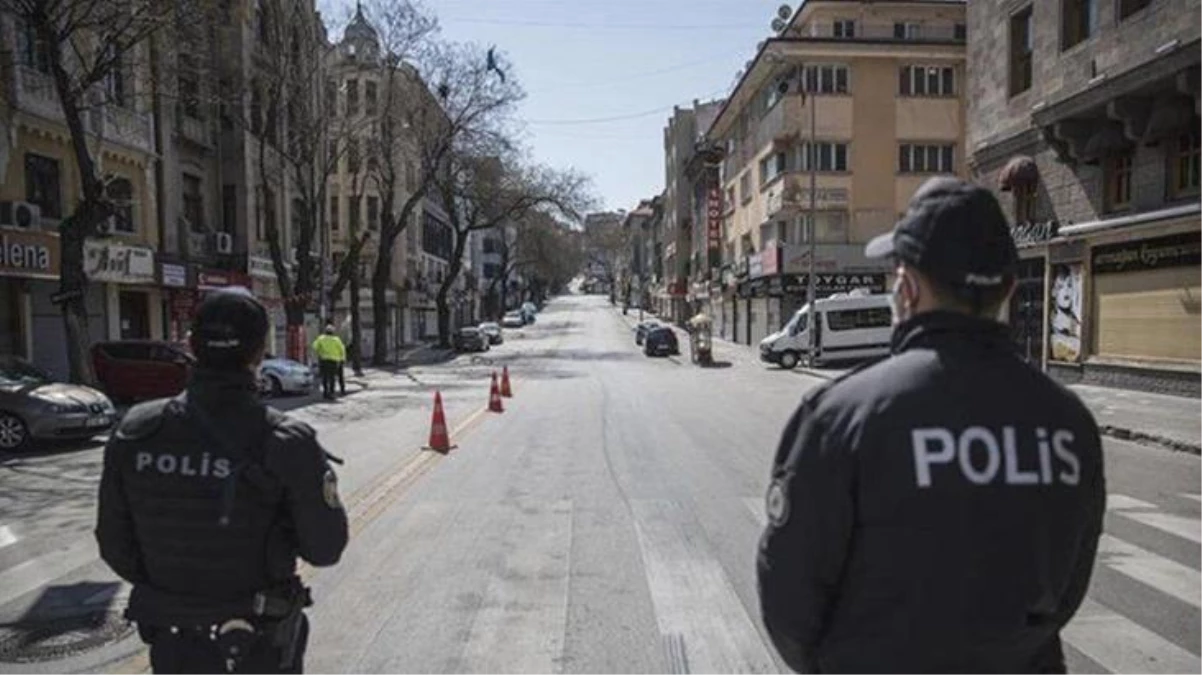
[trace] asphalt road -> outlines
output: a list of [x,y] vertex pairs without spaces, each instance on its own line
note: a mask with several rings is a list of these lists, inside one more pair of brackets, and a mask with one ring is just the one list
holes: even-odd
[[[697,369],[684,357],[648,359],[634,346],[630,330],[635,314],[624,317],[599,296],[557,298],[530,328],[508,332],[506,343],[489,353],[395,373],[371,372],[357,392],[333,405],[293,399],[294,413],[315,424],[328,447],[348,460],[339,473],[355,534],[340,566],[306,573],[314,590],[313,627],[307,669],[312,672],[774,672],[783,670],[759,624],[753,565],[769,463],[784,422],[806,390],[821,380],[760,365],[748,349],[717,345],[718,368]],[[1088,602],[1064,635],[1073,672],[1199,672],[1199,457],[1110,440],[1106,442],[1110,497],[1107,531]],[[47,589],[59,589],[61,607],[92,600],[119,607],[123,590],[88,553],[98,451],[76,450],[0,463],[0,622],[15,622],[46,603]],[[65,661],[5,666],[1,670],[141,670],[135,639]],[[444,394],[455,450],[446,456],[418,451],[428,433],[430,398],[436,388]],[[490,372],[508,364],[516,393],[501,414],[483,412]],[[80,565],[55,563],[74,545]],[[16,541],[5,545],[5,525]]]

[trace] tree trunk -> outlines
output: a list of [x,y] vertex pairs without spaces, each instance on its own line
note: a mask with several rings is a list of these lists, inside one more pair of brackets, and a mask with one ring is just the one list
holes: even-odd
[[463,255],[465,251],[468,234],[457,234],[455,245],[449,263],[448,272],[436,293],[436,302],[438,321],[439,343],[442,348],[451,347],[449,294],[451,288],[462,269]]
[[358,274],[353,274],[350,278],[349,288],[350,296],[351,342],[349,354],[353,372],[357,376],[362,376],[362,339],[360,309],[360,283]]
[[385,364],[388,360],[388,350],[387,329],[390,324],[386,294],[391,276],[391,267],[393,254],[392,249],[393,241],[382,241],[379,246],[376,263],[372,278],[373,347],[372,363],[377,366]]

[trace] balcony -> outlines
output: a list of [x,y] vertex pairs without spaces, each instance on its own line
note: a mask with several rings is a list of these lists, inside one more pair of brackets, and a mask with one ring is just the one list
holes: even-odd
[[[765,193],[764,210],[765,220],[772,220],[788,218],[806,211],[810,208],[811,196],[808,173],[787,173]],[[849,207],[850,191],[847,187],[823,185],[824,181],[821,177],[815,193],[815,205],[818,210],[844,210]]]
[[801,29],[801,36],[808,37],[853,41],[886,41],[926,43],[950,43],[965,44],[967,35],[953,23],[937,23],[929,24],[913,22],[876,22],[870,23],[856,22],[853,37],[836,36],[835,25],[832,21],[816,21],[808,24]]
[[196,119],[186,114],[178,114],[177,119],[178,124],[177,128],[180,138],[188,141],[196,145],[204,148],[208,148],[212,146],[212,138],[209,123],[205,120]]
[[[146,152],[152,151],[151,123],[148,115],[111,104],[98,108],[88,109],[82,113],[82,121],[87,132],[108,141],[121,144]],[[15,102],[17,107],[29,113],[64,124],[63,112],[51,76],[26,66],[16,66]]]

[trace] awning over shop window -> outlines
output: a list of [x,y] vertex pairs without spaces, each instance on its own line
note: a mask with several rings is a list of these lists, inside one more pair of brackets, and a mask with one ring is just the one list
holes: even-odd
[[1024,155],[1018,155],[1009,160],[1000,173],[1001,191],[1008,191],[1026,189],[1032,189],[1037,185],[1039,177],[1038,167],[1032,157]]

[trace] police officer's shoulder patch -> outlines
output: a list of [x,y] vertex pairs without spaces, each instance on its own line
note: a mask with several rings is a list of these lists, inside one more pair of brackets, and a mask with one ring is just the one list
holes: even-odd
[[776,479],[770,486],[766,495],[765,504],[765,509],[769,522],[774,526],[779,527],[787,522],[789,515],[789,505],[784,479]]
[[322,488],[323,498],[327,506],[332,509],[342,510],[343,506],[339,496],[337,484],[337,477],[333,470],[327,469],[323,477],[323,483]]

